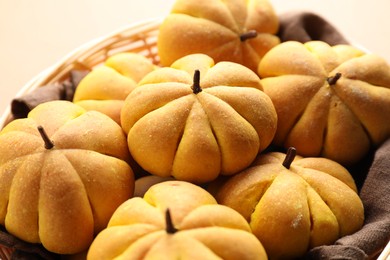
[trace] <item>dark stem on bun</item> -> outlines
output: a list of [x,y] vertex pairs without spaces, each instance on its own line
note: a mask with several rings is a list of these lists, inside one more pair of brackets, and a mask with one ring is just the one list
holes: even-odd
[[327,80],[328,84],[331,85],[335,85],[340,78],[341,78],[342,74],[340,73],[336,73],[335,76],[332,77],[328,77]]
[[243,42],[249,39],[257,37],[257,31],[255,30],[252,30],[248,31],[240,35],[240,39],[242,43]]
[[171,216],[169,208],[167,208],[165,214],[166,228],[166,232],[169,234],[173,234],[177,232],[178,230],[174,227]]
[[289,147],[287,151],[286,156],[282,164],[285,168],[289,169],[296,155],[296,149],[293,147]]
[[197,94],[202,91],[202,88],[200,86],[200,72],[199,70],[195,70],[193,80],[193,84],[192,89],[194,94]]
[[42,126],[38,126],[37,128],[43,140],[44,140],[46,150],[47,149],[52,149],[54,146],[53,142],[50,140],[46,132]]

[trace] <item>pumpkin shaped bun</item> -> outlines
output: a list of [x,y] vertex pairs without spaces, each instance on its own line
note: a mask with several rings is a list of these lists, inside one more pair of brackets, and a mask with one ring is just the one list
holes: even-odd
[[261,89],[260,79],[254,72],[239,64],[230,62],[222,62],[215,64],[212,58],[203,54],[192,54],[184,57],[176,61],[172,66],[158,69],[150,73],[143,78],[136,89],[127,97],[121,115],[121,125],[128,137],[128,145],[132,156],[138,164],[148,172],[152,174],[164,177],[172,176],[178,180],[202,183],[215,179],[219,174],[226,175],[232,175],[250,165],[260,151],[264,150],[271,142],[276,130],[277,116],[271,100]]
[[267,53],[259,64],[259,73],[265,93],[269,95],[275,106],[278,116],[278,126],[274,141],[277,145],[286,147],[293,146],[303,156],[319,156],[328,158],[347,166],[351,165],[359,161],[367,154],[371,147],[377,147],[390,136],[390,66],[384,59],[374,54],[366,54],[352,46],[346,45],[331,46],[324,42],[318,41],[312,41],[304,44],[292,41],[280,44]]
[[132,198],[122,204],[114,213],[107,227],[96,237],[88,251],[87,259],[94,260],[125,259],[196,259],[203,260],[207,259],[244,260],[266,260],[267,256],[261,243],[251,232],[249,225],[241,215],[229,207],[218,205],[213,196],[200,187],[190,183],[181,181],[167,181],[152,186],[145,194],[143,198],[137,197]]
[[280,43],[280,39],[275,35],[279,27],[279,20],[268,0],[253,0],[249,1],[243,0],[228,1],[212,0],[177,0],[174,5],[169,15],[165,18],[160,27],[157,45],[158,47],[158,52],[161,62],[165,66],[169,66],[176,60],[184,56],[195,53],[203,53],[208,55],[213,58],[215,62],[226,61],[230,61],[242,64],[256,72],[258,64],[261,59],[268,50]]
[[141,54],[128,52],[123,52],[121,53],[117,53],[107,58],[101,66],[96,67],[83,78],[77,86],[73,100],[73,102],[87,110],[92,110],[102,112],[110,117],[120,125],[120,113],[125,99],[132,90],[137,87],[138,82],[148,73],[154,70],[156,66],[147,58]]
[[249,223],[253,232],[262,243],[270,259],[293,259],[301,257],[310,249],[317,246],[334,243],[338,238],[354,233],[362,227],[364,219],[364,210],[363,205],[358,195],[353,178],[345,168],[338,163],[325,158],[313,157],[302,158],[298,156],[294,159],[294,149],[290,148],[286,154],[275,152],[261,154],[256,160],[252,166],[228,179],[216,193],[216,198],[219,203],[230,207],[241,213]]
[[30,243],[40,243],[49,251],[61,254],[74,254],[87,249],[96,234],[106,226],[112,214],[118,206],[132,196],[134,187],[134,179],[132,170],[127,162],[129,155],[125,136],[120,126],[107,116],[99,112],[93,111],[86,112],[83,108],[68,101],[53,101],[39,104],[28,114],[28,118],[14,120],[2,129],[0,136],[0,223],[14,236]]

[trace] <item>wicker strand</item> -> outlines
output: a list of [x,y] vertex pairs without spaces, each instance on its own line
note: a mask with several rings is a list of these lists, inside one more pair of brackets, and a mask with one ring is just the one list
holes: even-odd
[[14,250],[11,248],[10,248],[0,245],[0,259],[3,260],[7,260],[11,259],[11,256]]
[[[159,65],[159,59],[156,46],[159,26],[161,22],[161,18],[157,18],[135,24],[131,24],[111,34],[92,41],[84,45],[70,53],[61,60],[51,67],[47,69],[25,85],[18,93],[15,98],[19,97],[34,90],[39,87],[55,83],[59,83],[69,79],[71,70],[86,69],[90,70],[104,63],[106,59],[116,53],[123,52],[131,52],[143,55],[151,60],[155,65]],[[11,116],[10,106],[9,105],[0,119],[0,130],[10,120]]]

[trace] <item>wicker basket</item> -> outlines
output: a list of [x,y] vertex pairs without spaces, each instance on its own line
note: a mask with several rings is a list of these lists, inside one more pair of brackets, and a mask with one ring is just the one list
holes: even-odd
[[[159,26],[162,20],[161,18],[157,18],[129,25],[103,37],[94,40],[82,46],[70,53],[54,65],[43,71],[30,81],[17,93],[16,97],[19,97],[32,91],[39,87],[58,82],[61,82],[69,78],[70,72],[75,69],[92,69],[97,66],[102,64],[108,57],[116,53],[127,51],[141,54],[150,59],[154,64],[159,65],[159,59],[156,45]],[[10,106],[8,106],[0,119],[0,130],[12,118]],[[11,259],[12,248],[5,247],[0,245],[0,260],[6,260]],[[382,260],[390,259],[390,242],[377,259]]]
[[[129,25],[110,34],[87,43],[70,53],[54,65],[46,69],[30,81],[17,93],[16,97],[19,97],[35,89],[45,85],[66,80],[69,76],[70,71],[76,69],[91,69],[101,64],[110,56],[116,53],[127,51],[130,52],[138,53],[150,59],[154,64],[159,65],[159,60],[157,53],[157,37],[159,26],[161,22],[161,18],[157,18]],[[4,127],[5,123],[10,120],[11,115],[10,110],[10,106],[8,106],[5,111],[0,120],[0,130]]]
[[2,260],[4,260],[2,259],[7,260],[12,258],[10,257],[13,251],[12,248],[5,247],[0,245],[0,259]]

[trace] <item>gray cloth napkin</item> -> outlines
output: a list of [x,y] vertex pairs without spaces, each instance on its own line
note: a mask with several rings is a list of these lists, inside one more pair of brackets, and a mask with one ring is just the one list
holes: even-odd
[[22,96],[17,98],[13,99],[11,103],[11,112],[14,119],[27,117],[27,114],[34,108],[41,103],[50,101],[55,100],[67,100],[72,101],[74,94],[75,90],[77,86],[81,80],[89,71],[85,70],[72,70],[70,72],[69,79],[63,82],[59,83],[51,84],[34,89],[33,91]]
[[321,16],[311,12],[293,11],[295,12],[288,12],[281,15],[279,17],[280,26],[278,34],[282,42],[292,40],[302,42],[306,42],[316,40],[324,41],[331,45],[342,44],[347,44],[349,43],[347,39],[328,21],[321,17]]

